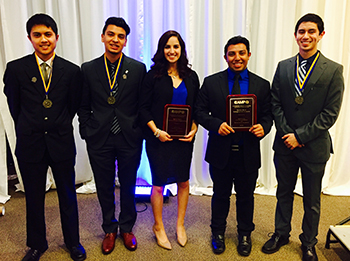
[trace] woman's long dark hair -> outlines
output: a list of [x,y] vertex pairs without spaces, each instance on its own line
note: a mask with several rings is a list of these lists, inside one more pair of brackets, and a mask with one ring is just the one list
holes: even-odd
[[169,62],[167,60],[164,55],[164,48],[169,39],[173,36],[177,37],[181,47],[181,54],[177,62],[177,68],[180,78],[183,79],[187,77],[191,74],[191,71],[186,52],[185,43],[179,33],[173,30],[169,30],[162,35],[159,40],[158,44],[158,48],[152,60],[155,63],[150,67],[156,72],[155,77],[157,78],[167,74],[168,66]]

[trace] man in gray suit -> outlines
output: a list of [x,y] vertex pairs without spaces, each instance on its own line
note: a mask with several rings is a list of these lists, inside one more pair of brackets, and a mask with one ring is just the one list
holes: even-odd
[[318,260],[315,250],[316,239],[320,215],[320,196],[322,179],[327,161],[333,151],[331,140],[328,129],[332,127],[338,116],[342,101],[344,86],[342,71],[342,66],[324,57],[317,48],[318,43],[325,33],[322,19],[317,14],[307,14],[297,21],[295,29],[295,38],[299,48],[299,54],[279,63],[272,84],[272,110],[277,130],[273,147],[275,152],[274,159],[278,184],[277,193],[277,204],[275,218],[275,231],[271,238],[266,242],[262,249],[264,253],[270,254],[278,251],[280,247],[288,243],[291,229],[291,221],[294,195],[293,194],[299,170],[301,168],[302,177],[304,214],[302,228],[303,232],[299,237],[302,244],[303,260]]

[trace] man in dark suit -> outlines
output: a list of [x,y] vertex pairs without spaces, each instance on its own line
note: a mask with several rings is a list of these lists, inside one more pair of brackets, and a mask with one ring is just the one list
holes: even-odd
[[[223,71],[205,78],[203,85],[199,92],[195,110],[198,122],[209,131],[209,137],[205,159],[210,165],[210,174],[213,182],[212,215],[211,223],[213,252],[220,255],[225,249],[224,235],[226,227],[226,221],[229,211],[230,199],[233,183],[236,193],[237,223],[239,244],[237,249],[240,255],[247,256],[251,253],[251,233],[254,229],[253,217],[254,203],[254,192],[259,169],[261,165],[260,150],[260,140],[270,131],[272,124],[272,116],[270,108],[270,83],[247,70],[247,65],[251,54],[249,50],[249,42],[245,37],[237,36],[230,39],[227,43],[224,50],[224,56],[229,68]],[[226,123],[226,97],[230,94],[255,94],[257,98],[257,122],[247,132],[238,132]]]
[[[88,153],[96,184],[97,192],[103,215],[103,222],[102,227],[106,235],[102,243],[102,253],[107,254],[113,252],[118,226],[126,248],[132,251],[137,248],[137,242],[132,230],[136,219],[135,192],[136,176],[140,161],[142,146],[142,133],[138,123],[139,92],[146,70],[145,65],[124,55],[122,51],[127,41],[127,36],[130,32],[130,28],[122,18],[111,17],[106,20],[102,33],[101,39],[105,47],[104,55],[82,65],[82,70],[84,79],[82,103],[78,113],[79,117],[81,137],[86,140]],[[118,163],[118,176],[120,184],[120,201],[121,209],[118,222],[115,217],[115,183],[116,169],[115,164],[116,158]]]
[[332,151],[331,137],[328,130],[335,122],[339,113],[343,95],[344,85],[342,73],[342,66],[324,57],[317,49],[317,45],[325,33],[322,19],[317,14],[308,14],[299,19],[295,28],[295,38],[299,48],[299,54],[293,57],[280,62],[276,70],[272,86],[272,110],[277,130],[273,147],[275,153],[274,160],[278,184],[277,193],[277,204],[275,218],[275,232],[263,247],[262,251],[269,254],[278,251],[280,247],[288,243],[291,229],[291,221],[294,195],[293,194],[299,170],[301,168],[303,191],[304,214],[302,228],[303,232],[299,237],[302,244],[303,260],[317,260],[315,249],[316,240],[320,215],[320,201],[321,185],[325,167]]
[[17,138],[16,153],[25,189],[27,218],[27,244],[30,249],[22,260],[39,260],[41,254],[47,250],[48,246],[46,235],[44,212],[44,206],[47,170],[51,167],[57,189],[64,240],[73,260],[83,260],[87,257],[85,251],[79,241],[78,210],[75,188],[75,172],[74,168],[76,151],[74,142],[72,121],[79,106],[81,90],[81,75],[79,67],[57,56],[54,52],[58,38],[56,22],[47,14],[36,14],[27,21],[28,38],[36,51],[32,54],[8,63],[4,76],[4,92],[6,96],[11,114],[15,124]]

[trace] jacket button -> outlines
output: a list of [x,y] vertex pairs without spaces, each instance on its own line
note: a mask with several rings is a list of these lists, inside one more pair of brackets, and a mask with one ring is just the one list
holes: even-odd
[[48,120],[48,117],[45,117],[44,120]]

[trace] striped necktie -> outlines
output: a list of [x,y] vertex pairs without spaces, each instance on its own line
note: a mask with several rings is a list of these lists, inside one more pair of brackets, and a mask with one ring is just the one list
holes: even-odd
[[[118,134],[120,131],[121,130],[117,116],[115,115],[112,122],[111,128],[111,132],[114,134]],[[118,93],[118,87],[117,78],[116,80],[112,90],[112,94],[115,99]],[[110,64],[111,71],[110,76],[111,81],[113,81],[116,71],[115,65],[114,64]]]
[[[299,79],[300,77],[300,82],[303,82],[305,78],[307,71],[306,73],[306,68],[307,60],[302,60],[300,64],[298,69]],[[296,76],[295,81],[295,87],[297,96],[302,96],[303,88],[302,91],[299,87],[298,80]]]

